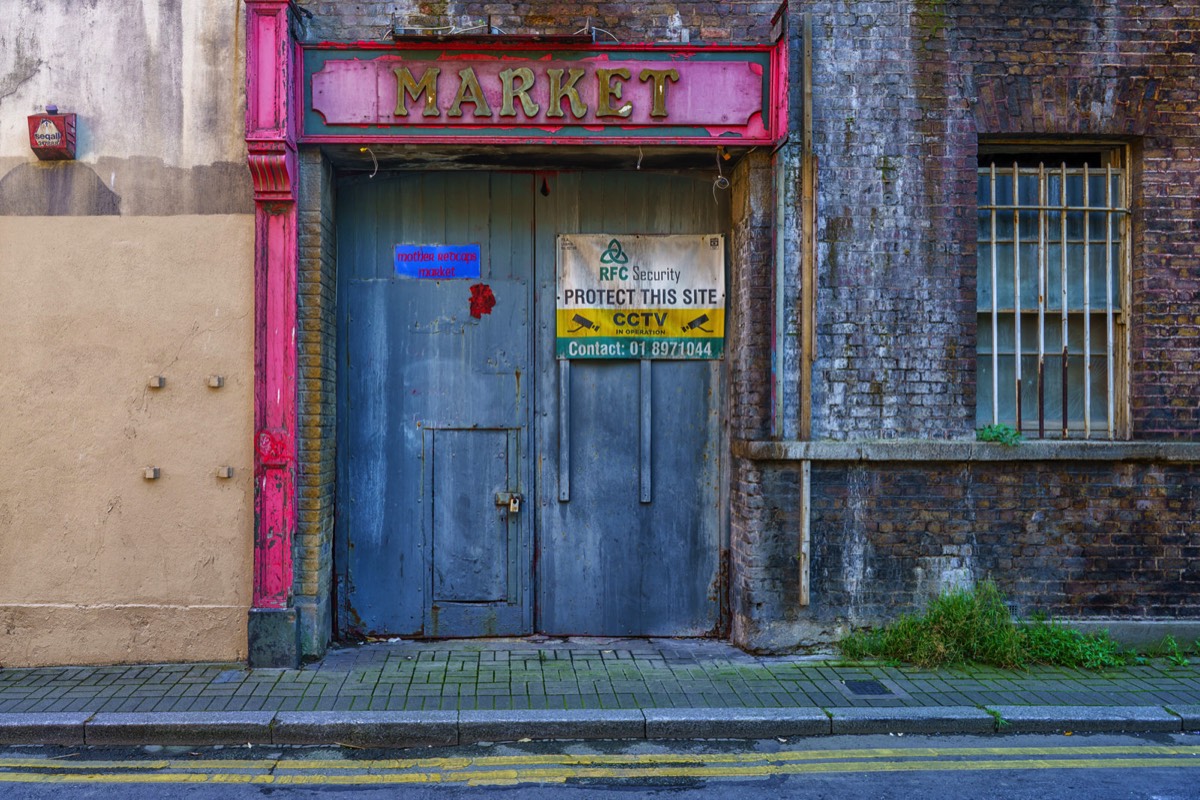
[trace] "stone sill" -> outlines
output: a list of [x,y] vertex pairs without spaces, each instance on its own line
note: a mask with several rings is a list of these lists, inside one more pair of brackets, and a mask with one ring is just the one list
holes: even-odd
[[1137,442],[1024,441],[1015,446],[967,441],[908,440],[793,441],[740,440],[732,442],[732,454],[737,457],[758,461],[875,462],[936,462],[1067,461],[1200,463],[1200,442]]

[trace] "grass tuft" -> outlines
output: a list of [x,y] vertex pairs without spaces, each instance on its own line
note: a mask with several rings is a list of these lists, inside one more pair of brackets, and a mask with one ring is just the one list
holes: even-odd
[[993,581],[986,581],[969,590],[958,589],[944,593],[932,601],[924,614],[903,616],[879,630],[853,632],[839,643],[843,654],[852,659],[872,658],[909,663],[925,667],[970,663],[991,665],[1004,668],[1020,668],[1034,663],[1094,669],[1125,664],[1120,647],[1106,634],[1085,634],[1052,620],[1040,617],[1019,625],[1014,622],[1002,594]]

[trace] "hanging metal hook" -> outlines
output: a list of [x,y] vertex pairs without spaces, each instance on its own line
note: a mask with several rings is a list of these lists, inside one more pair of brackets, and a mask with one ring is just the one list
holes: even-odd
[[712,191],[715,203],[719,203],[716,193],[717,189],[726,190],[730,187],[730,182],[723,174],[721,164],[721,160],[724,155],[722,147],[718,147],[716,151],[716,163],[718,174],[713,183]]
[[374,167],[373,172],[367,177],[372,178],[377,174],[379,166],[376,158],[373,152],[369,147],[364,146],[360,148],[360,153],[365,152],[371,155]]

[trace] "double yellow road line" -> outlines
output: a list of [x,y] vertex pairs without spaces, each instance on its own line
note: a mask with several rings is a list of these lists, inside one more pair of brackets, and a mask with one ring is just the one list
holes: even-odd
[[596,781],[760,779],[784,775],[897,772],[1073,769],[1128,769],[1200,767],[1200,746],[1129,745],[1121,746],[841,749],[751,753],[560,754],[411,759],[190,759],[95,761],[70,761],[42,758],[0,759],[0,783],[182,784],[339,785],[439,784],[502,785]]

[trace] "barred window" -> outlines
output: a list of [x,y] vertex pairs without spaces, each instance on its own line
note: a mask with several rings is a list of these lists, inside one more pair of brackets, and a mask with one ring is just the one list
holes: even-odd
[[1129,225],[1127,177],[1121,149],[1047,153],[987,152],[982,146],[978,173],[977,380],[977,425],[1010,424],[1026,435],[1116,439],[1121,429],[1127,296]]

